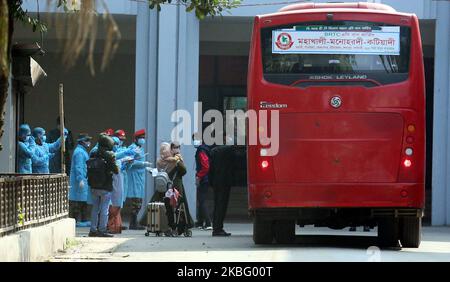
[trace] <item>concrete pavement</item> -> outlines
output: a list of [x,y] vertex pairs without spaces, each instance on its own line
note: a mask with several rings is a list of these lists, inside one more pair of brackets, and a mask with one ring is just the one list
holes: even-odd
[[87,238],[88,228],[77,228],[77,244],[71,248],[52,257],[49,261],[195,261],[206,261],[211,262],[220,261],[265,262],[292,261],[296,262],[305,261],[348,261],[352,262],[381,261],[445,261],[450,262],[450,227],[425,227],[421,246],[417,249],[381,250],[376,247],[376,230],[369,232],[358,232],[338,231],[325,228],[314,228],[310,227],[302,228],[297,227],[297,243],[292,245],[277,245],[257,246],[253,244],[252,235],[252,224],[225,224],[227,231],[232,233],[232,237],[212,237],[210,231],[193,230],[193,237],[189,238],[181,237],[174,238],[168,237],[156,237],[152,235],[145,237],[143,231],[127,231],[112,238]]

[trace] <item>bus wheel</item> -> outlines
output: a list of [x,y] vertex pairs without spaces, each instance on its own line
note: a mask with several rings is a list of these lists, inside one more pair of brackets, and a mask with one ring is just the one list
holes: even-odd
[[273,221],[265,221],[255,217],[253,223],[253,239],[255,244],[271,244],[273,240]]
[[414,217],[405,217],[401,219],[400,241],[402,245],[402,247],[409,248],[418,248],[421,242],[421,240],[422,218]]
[[383,218],[379,220],[378,225],[378,239],[380,247],[398,247],[399,245],[398,240],[399,242],[399,223],[398,219],[392,218]]
[[274,230],[276,242],[280,244],[290,244],[294,242],[295,242],[295,221],[285,220],[281,220],[283,221],[276,221],[274,224]]

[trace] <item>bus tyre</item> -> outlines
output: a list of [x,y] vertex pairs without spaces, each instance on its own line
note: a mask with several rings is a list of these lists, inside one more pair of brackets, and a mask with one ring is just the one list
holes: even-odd
[[402,245],[402,247],[409,248],[418,248],[421,242],[422,219],[423,218],[413,217],[405,217],[401,219],[401,226],[400,241]]
[[253,239],[255,244],[271,244],[273,240],[274,235],[273,234],[273,221],[266,221],[259,219],[255,217],[253,223]]
[[274,223],[274,227],[275,239],[277,243],[282,244],[290,244],[295,242],[295,221],[285,220],[281,220],[283,221],[277,221]]
[[395,218],[383,218],[379,220],[378,225],[378,236],[379,246],[382,247],[394,247],[394,248],[399,246],[399,220]]

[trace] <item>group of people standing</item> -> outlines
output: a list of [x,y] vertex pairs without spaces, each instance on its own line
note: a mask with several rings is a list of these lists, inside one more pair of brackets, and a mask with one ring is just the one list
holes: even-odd
[[[151,163],[145,160],[146,156],[144,149],[146,134],[144,128],[134,133],[132,143],[128,146],[124,145],[127,139],[125,131],[109,129],[99,135],[97,144],[91,149],[92,136],[81,132],[76,140],[75,148],[71,159],[69,153],[64,156],[70,177],[69,206],[69,216],[76,219],[77,227],[90,227],[89,236],[110,237],[126,229],[137,230],[146,229],[137,221],[145,196],[145,173],[152,170]],[[196,168],[197,205],[197,219],[196,226],[204,230],[213,230],[212,236],[230,236],[222,229],[227,208],[232,180],[232,162],[233,150],[231,146],[207,146],[196,133],[192,137],[196,152],[195,156]],[[60,151],[61,143],[65,141],[70,150],[74,146],[70,132],[64,128],[64,141],[59,136],[59,127],[51,132],[53,142],[48,142],[45,129],[37,127],[32,130],[28,124],[22,124],[19,129],[18,156],[18,172],[23,174],[36,173],[56,173],[61,171],[61,156]],[[190,229],[194,224],[190,214],[182,178],[187,172],[178,141],[169,143],[163,142],[160,147],[160,155],[156,165],[157,169],[166,171],[180,195],[180,201],[184,203],[187,221],[184,227]],[[176,210],[165,193],[155,192],[151,200],[165,203],[169,224],[172,231],[177,229],[174,217]],[[211,220],[206,203],[209,187],[214,187],[214,205],[213,220]],[[127,199],[130,206],[130,218],[128,228],[122,224],[121,211]],[[106,173],[100,185],[96,180]],[[99,166],[103,165],[102,172],[98,173]],[[92,205],[90,215],[87,208]]]
[[[18,143],[18,173],[23,174],[29,174],[33,173],[42,174],[50,173],[50,165],[51,161],[58,154],[62,141],[60,136],[54,142],[48,142],[45,129],[41,127],[37,127],[32,130],[28,124],[23,124],[19,126]],[[64,131],[64,140],[68,134],[67,128]]]
[[[89,236],[109,237],[125,229],[140,230],[145,229],[138,224],[137,218],[145,195],[145,176],[146,170],[151,164],[144,159],[146,155],[144,150],[146,130],[139,130],[133,134],[133,143],[127,147],[125,143],[127,138],[124,130],[116,130],[108,129],[100,134],[96,145],[90,150],[92,137],[82,132],[77,141],[77,146],[73,154],[70,177],[70,191],[69,195],[70,207],[70,216],[77,220],[77,226],[90,226]],[[130,223],[128,228],[122,225],[121,210],[127,198],[131,206]],[[90,222],[87,217],[87,208],[90,203],[92,206]]]

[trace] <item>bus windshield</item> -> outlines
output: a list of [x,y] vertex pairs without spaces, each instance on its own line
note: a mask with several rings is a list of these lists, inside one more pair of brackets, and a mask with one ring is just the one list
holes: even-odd
[[264,79],[271,83],[301,87],[316,85],[361,85],[368,87],[400,82],[408,78],[410,55],[410,28],[405,26],[395,26],[381,23],[348,21],[335,21],[331,22],[306,22],[262,29],[261,33]]

